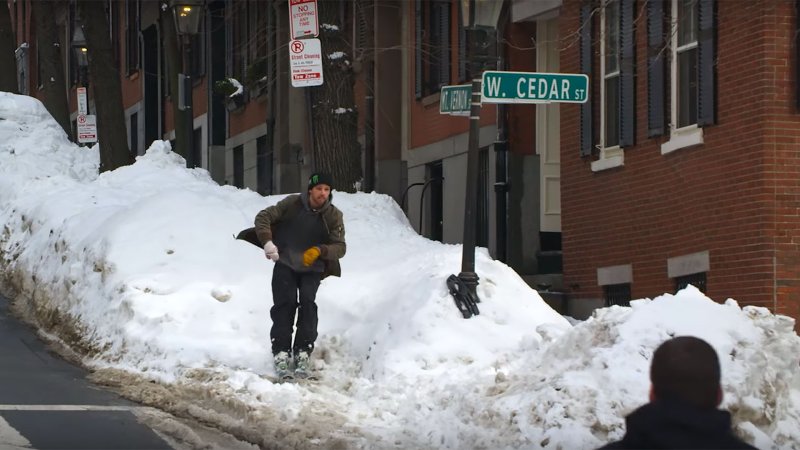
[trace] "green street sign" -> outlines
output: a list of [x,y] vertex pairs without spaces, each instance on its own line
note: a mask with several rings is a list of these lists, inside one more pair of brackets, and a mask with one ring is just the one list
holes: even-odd
[[527,72],[484,71],[482,81],[482,103],[585,103],[588,98],[588,76],[583,74],[538,73]]
[[446,114],[464,116],[470,115],[471,101],[471,85],[467,85],[463,85],[443,86],[441,89],[439,107],[440,105],[440,114]]

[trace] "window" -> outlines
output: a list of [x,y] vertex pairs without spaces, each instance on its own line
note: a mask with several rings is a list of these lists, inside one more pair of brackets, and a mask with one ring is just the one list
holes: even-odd
[[472,76],[472,68],[470,67],[470,63],[467,58],[469,46],[468,35],[465,28],[460,24],[463,24],[463,12],[460,6],[458,8],[458,28],[459,32],[458,37],[459,41],[458,52],[458,81],[467,83],[471,82]]
[[126,46],[125,50],[126,64],[126,72],[129,76],[136,72],[140,68],[139,47],[139,5],[139,0],[126,0],[125,9],[125,26]]
[[706,272],[691,274],[674,278],[675,284],[675,292],[679,291],[685,288],[690,284],[694,286],[702,292],[706,294],[706,288],[707,284],[706,279]]
[[[592,163],[592,171],[598,171],[623,165],[623,153],[622,148],[634,145],[635,136],[635,43],[633,22],[635,17],[634,0],[606,0],[600,11],[600,67],[599,72],[601,109],[600,107],[599,160]],[[581,33],[581,66],[584,73],[591,72],[591,36],[590,31],[591,11],[582,11],[583,29]],[[585,123],[591,120],[591,105],[582,109],[582,155],[591,154],[590,142],[584,135],[592,136],[588,129],[592,123]]]
[[231,66],[230,75],[241,82],[243,81],[249,54],[248,49],[248,1],[239,1],[232,4],[233,14],[233,25],[232,29],[233,37],[232,41]]
[[602,129],[601,136],[602,147],[606,148],[619,146],[619,131],[618,127],[619,107],[619,95],[620,65],[619,58],[620,54],[619,43],[619,3],[615,1],[608,2],[601,13],[602,30],[601,67],[602,78],[601,95],[601,101],[604,106],[601,118]]
[[617,305],[622,306],[630,306],[631,294],[631,283],[624,283],[622,284],[612,284],[603,286],[605,302],[607,306]]
[[112,0],[108,0],[108,17],[110,38],[114,56],[114,62],[117,69],[120,67],[120,50],[119,27],[119,15],[118,2]]
[[676,30],[674,39],[675,43],[674,54],[674,65],[676,74],[675,81],[675,87],[676,107],[673,113],[673,123],[677,123],[677,128],[682,128],[696,124],[697,120],[697,16],[694,6],[695,0],[677,0],[673,18]]
[[449,0],[416,0],[415,7],[415,92],[418,99],[439,92],[441,86],[450,84],[450,51],[451,9],[452,5]]
[[670,53],[670,111],[669,120],[670,140],[661,146],[662,155],[681,148],[703,143],[702,126],[715,123],[714,41],[715,15],[713,0],[671,0],[669,49]]

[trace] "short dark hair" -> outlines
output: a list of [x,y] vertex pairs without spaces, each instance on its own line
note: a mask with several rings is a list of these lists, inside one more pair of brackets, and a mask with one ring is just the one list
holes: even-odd
[[705,409],[714,409],[718,406],[720,383],[720,365],[717,353],[712,346],[700,338],[689,336],[679,336],[666,341],[659,346],[654,352],[650,371],[650,376],[656,400],[675,400]]

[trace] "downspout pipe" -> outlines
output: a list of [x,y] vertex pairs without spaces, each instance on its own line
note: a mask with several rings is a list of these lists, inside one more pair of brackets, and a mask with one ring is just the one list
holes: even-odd
[[[496,259],[502,262],[507,262],[508,210],[508,194],[510,187],[508,180],[508,153],[510,145],[508,141],[508,104],[497,104],[497,139],[493,146],[495,153],[495,181],[494,185],[496,206]],[[498,31],[498,37],[503,38],[500,42],[501,48],[498,49],[498,61],[497,66],[498,70],[508,70],[507,59],[505,55],[508,47],[503,45],[508,23],[510,16],[510,10],[509,3],[506,3]]]

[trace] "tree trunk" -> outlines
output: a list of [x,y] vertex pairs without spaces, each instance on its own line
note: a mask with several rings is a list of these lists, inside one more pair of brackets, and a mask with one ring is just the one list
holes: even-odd
[[133,159],[128,146],[126,126],[122,98],[119,70],[115,63],[113,50],[109,36],[109,31],[105,8],[99,6],[98,2],[91,0],[78,0],[79,14],[87,43],[90,78],[93,84],[93,90],[97,114],[97,126],[100,149],[100,168],[101,172],[115,169],[132,163]]
[[354,78],[349,52],[351,48],[347,39],[348,35],[339,10],[343,4],[341,0],[320,0],[318,4],[320,21],[320,36],[322,51],[324,85],[311,88],[312,100],[312,110],[315,171],[329,172],[333,177],[334,189],[354,193],[362,178],[361,163],[361,148],[357,138],[357,112],[354,99]]
[[167,8],[160,11],[159,21],[161,29],[163,33],[165,57],[167,64],[167,75],[171,99],[173,119],[175,134],[175,147],[173,151],[181,156],[188,161],[190,149],[187,148],[188,139],[187,132],[187,115],[178,110],[178,99],[179,85],[178,78],[182,63],[177,32],[171,9]]
[[5,69],[0,71],[0,91],[18,93],[17,71],[15,54],[16,44],[16,40],[13,30],[7,1],[5,5],[0,5],[0,67],[5,67]]
[[44,104],[47,110],[62,127],[70,139],[72,138],[72,129],[70,121],[63,62],[57,27],[55,21],[54,2],[44,1],[32,1],[33,12],[37,33],[37,47],[40,54],[39,67],[44,94]]

